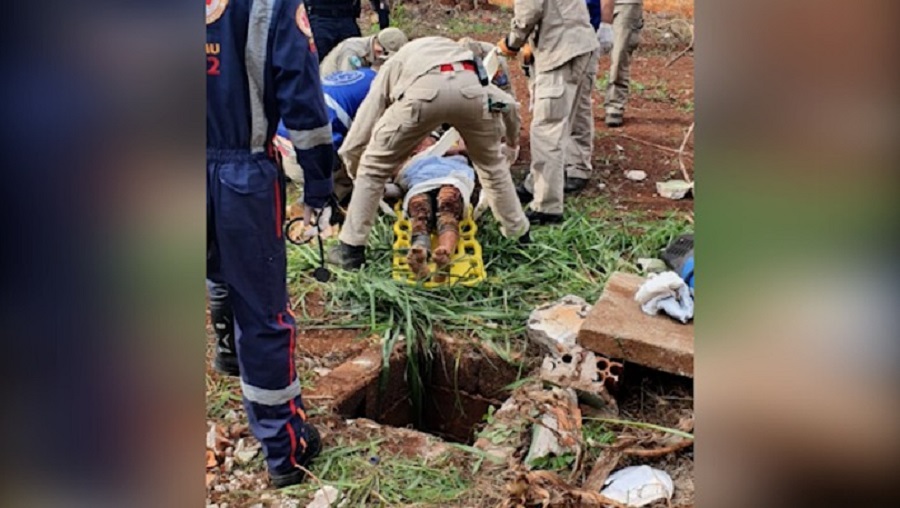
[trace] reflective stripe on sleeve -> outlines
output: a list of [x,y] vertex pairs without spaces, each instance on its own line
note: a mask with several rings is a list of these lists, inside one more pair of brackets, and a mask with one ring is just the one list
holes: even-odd
[[298,150],[308,150],[323,145],[328,145],[332,144],[332,133],[331,124],[313,129],[299,131],[288,129],[291,141]]

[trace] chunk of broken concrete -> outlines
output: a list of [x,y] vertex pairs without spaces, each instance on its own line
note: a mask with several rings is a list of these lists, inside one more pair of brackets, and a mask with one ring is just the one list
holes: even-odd
[[618,414],[618,408],[615,400],[609,392],[609,388],[615,388],[623,369],[621,364],[612,362],[578,346],[573,346],[557,358],[545,357],[542,363],[540,371],[540,377],[543,382],[551,385],[575,390],[579,400],[592,407],[604,410],[611,416]]
[[641,507],[660,500],[670,500],[674,491],[674,485],[670,476],[666,472],[645,465],[623,468],[611,474],[606,481],[606,487],[601,491],[601,495],[631,507]]
[[672,180],[665,182],[656,182],[657,192],[660,196],[670,199],[677,200],[682,199],[692,192],[695,184],[680,180]]
[[249,463],[258,453],[260,449],[260,445],[258,443],[251,445],[247,444],[247,441],[243,438],[238,440],[235,446],[234,453],[234,457],[238,463],[243,464]]
[[625,177],[630,180],[635,181],[644,181],[647,177],[647,173],[643,171],[639,170],[630,170],[625,172]]
[[531,444],[525,459],[526,467],[533,468],[538,460],[552,455],[558,457],[566,455],[577,457],[581,451],[581,413],[577,400],[577,396],[574,390],[555,388],[541,394],[541,403],[542,412],[538,423],[534,424]]
[[562,350],[560,346],[570,347],[575,344],[577,335],[591,307],[584,299],[573,295],[568,295],[557,301],[542,305],[532,311],[527,324],[527,332],[530,339],[543,347],[553,355],[559,355]]
[[577,339],[578,344],[587,349],[616,360],[624,360],[655,369],[683,376],[693,377],[694,336],[694,323],[682,324],[664,316],[648,316],[634,302],[633,297],[645,279],[637,275],[617,272],[610,277],[604,290],[581,327]]

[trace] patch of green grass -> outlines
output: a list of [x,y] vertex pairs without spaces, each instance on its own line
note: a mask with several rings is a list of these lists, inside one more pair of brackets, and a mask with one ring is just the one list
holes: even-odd
[[[609,275],[615,271],[640,273],[635,263],[639,257],[655,257],[670,241],[690,227],[684,218],[673,214],[662,219],[648,219],[638,214],[614,211],[602,200],[581,198],[568,201],[564,223],[558,226],[534,228],[531,245],[523,246],[502,236],[496,223],[489,214],[480,226],[478,237],[482,246],[487,280],[476,287],[444,287],[432,290],[391,280],[391,247],[393,235],[389,218],[380,217],[370,236],[366,265],[360,272],[335,271],[332,281],[324,286],[327,313],[318,320],[305,320],[307,325],[343,326],[363,329],[384,336],[384,351],[391,351],[402,335],[409,360],[407,366],[414,407],[420,408],[423,391],[421,379],[428,378],[434,328],[477,337],[508,361],[527,345],[524,335],[525,322],[534,307],[569,294],[580,296],[590,302],[597,300]],[[307,276],[317,264],[318,253],[310,246],[289,246],[289,278],[301,293],[319,285]]]
[[[430,459],[405,457],[381,454],[379,439],[368,442],[353,444],[340,444],[334,447],[325,448],[312,464],[310,470],[322,483],[336,487],[348,507],[365,506],[396,506],[412,503],[427,503],[433,505],[441,505],[452,502],[467,492],[471,483],[466,474],[452,460],[452,454],[446,454]],[[319,482],[313,480],[283,490],[287,495],[308,497],[321,487]]]
[[554,471],[558,472],[570,470],[576,459],[576,455],[569,453],[561,455],[551,455],[534,459],[530,464],[533,469]]
[[455,37],[470,36],[476,34],[484,34],[494,31],[495,27],[491,25],[475,19],[470,19],[454,17],[449,19],[446,29],[447,33]]
[[207,418],[218,419],[224,418],[228,411],[232,409],[239,408],[241,404],[241,396],[239,380],[231,377],[206,374],[206,378]]
[[695,109],[695,104],[693,100],[689,100],[684,102],[679,105],[679,109],[686,113],[694,113]]

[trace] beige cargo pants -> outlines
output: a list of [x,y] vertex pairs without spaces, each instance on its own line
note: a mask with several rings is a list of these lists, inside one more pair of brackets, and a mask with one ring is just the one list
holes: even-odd
[[639,44],[641,31],[644,25],[643,14],[643,7],[642,3],[628,4],[617,4],[614,8],[613,28],[614,36],[613,47],[610,54],[610,66],[609,81],[606,93],[605,111],[607,115],[623,115],[629,92],[630,74],[630,66],[632,54]]
[[501,139],[505,131],[501,115],[488,111],[487,90],[480,83],[475,72],[464,70],[443,73],[434,70],[420,78],[404,93],[403,97],[388,108],[376,124],[368,144],[361,157],[345,222],[339,237],[343,243],[355,246],[364,246],[375,221],[386,181],[407,158],[422,139],[443,123],[448,123],[458,130],[465,143],[468,153],[494,216],[499,220],[503,235],[515,239],[529,230],[529,224],[517,197],[508,164],[501,150]]
[[583,54],[576,57],[559,67],[550,71],[537,73],[533,85],[533,107],[531,127],[531,147],[532,161],[530,173],[524,186],[535,195],[530,207],[537,212],[552,214],[563,214],[563,206],[566,156],[571,140],[572,127],[575,116],[575,105],[577,98],[581,96],[586,85],[585,75],[588,71],[591,61],[595,61],[592,54]]
[[565,158],[565,176],[572,178],[589,179],[592,171],[592,161],[594,134],[593,94],[598,70],[601,51],[599,48],[592,53],[585,72],[582,77],[584,84],[578,91],[574,106],[570,137],[567,146]]

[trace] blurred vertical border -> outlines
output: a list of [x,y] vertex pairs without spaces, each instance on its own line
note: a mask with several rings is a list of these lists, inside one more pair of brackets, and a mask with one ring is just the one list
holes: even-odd
[[2,205],[4,268],[0,327],[3,331],[2,373],[4,377],[0,504],[7,506],[203,506],[205,197],[203,8],[198,1],[48,1],[5,4],[2,18],[3,158]]
[[833,0],[696,0],[696,146],[698,287],[696,381],[697,419],[697,506],[895,506],[900,452],[900,398],[898,381],[896,225],[897,141],[900,131],[897,27],[900,3],[886,0],[837,1]]

